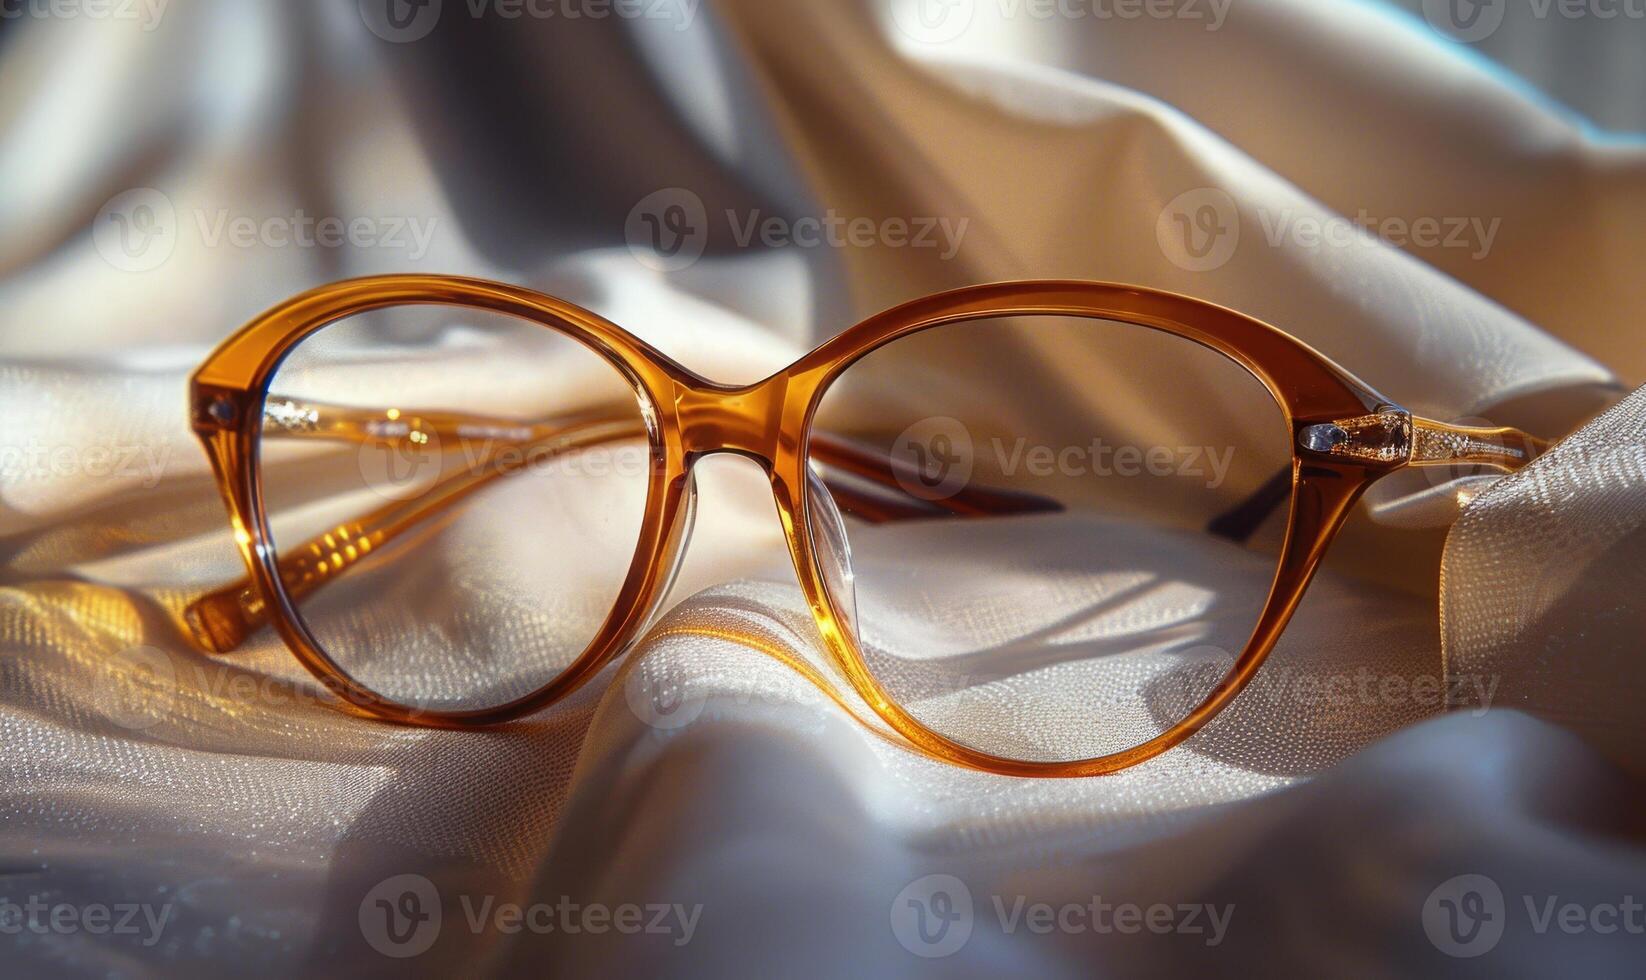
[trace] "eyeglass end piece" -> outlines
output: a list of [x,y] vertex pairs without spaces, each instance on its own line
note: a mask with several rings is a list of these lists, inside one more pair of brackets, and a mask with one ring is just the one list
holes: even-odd
[[208,652],[220,654],[233,652],[245,641],[250,631],[242,601],[236,590],[213,593],[202,597],[185,608],[182,615],[197,643]]
[[1412,446],[1412,417],[1406,410],[1386,406],[1373,414],[1304,426],[1298,433],[1299,446],[1311,452],[1375,463],[1403,465],[1410,459]]

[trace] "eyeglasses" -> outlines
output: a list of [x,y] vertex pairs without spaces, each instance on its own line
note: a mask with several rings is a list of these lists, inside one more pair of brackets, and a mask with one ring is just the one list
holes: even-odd
[[1026,281],[967,287],[910,302],[860,322],[763,382],[735,387],[709,382],[603,318],[551,296],[491,281],[421,275],[366,278],[320,287],[262,314],[220,346],[191,378],[192,423],[212,463],[249,576],[194,600],[184,617],[205,649],[226,653],[269,624],[321,683],[365,714],[393,721],[461,728],[511,720],[562,699],[615,658],[653,622],[687,545],[696,497],[693,467],[708,454],[733,453],[756,461],[768,477],[795,570],[832,666],[892,729],[931,756],[992,772],[1038,776],[1099,775],[1137,764],[1185,740],[1234,700],[1271,652],[1350,509],[1372,483],[1401,468],[1469,464],[1513,471],[1548,445],[1515,429],[1453,426],[1409,414],[1282,330],[1221,306],[1149,288],[1096,282]]

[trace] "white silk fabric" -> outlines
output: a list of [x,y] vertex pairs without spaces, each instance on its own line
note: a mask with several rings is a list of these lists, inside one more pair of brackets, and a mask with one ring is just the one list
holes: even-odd
[[[16,974],[265,975],[465,971],[560,975],[587,970],[705,975],[1072,975],[1309,969],[1399,975],[1465,966],[1530,977],[1576,961],[1602,972],[1641,962],[1643,938],[1628,931],[1539,932],[1527,917],[1548,895],[1589,908],[1620,904],[1646,877],[1640,827],[1643,462],[1643,350],[1646,148],[1587,128],[1409,16],[1376,4],[1281,0],[1167,4],[1172,16],[1035,17],[1008,3],[963,3],[961,28],[901,2],[686,4],[680,17],[478,19],[448,0],[440,31],[399,44],[352,3],[170,0],[158,22],[39,17],[0,36],[0,679],[0,899],[166,909],[159,936],[26,927],[0,935]],[[1012,278],[1116,279],[1189,293],[1280,324],[1415,412],[1575,436],[1513,478],[1391,480],[1356,517],[1257,683],[1208,729],[1154,761],[1106,778],[1044,781],[985,775],[930,760],[897,742],[848,691],[814,685],[784,659],[822,663],[765,485],[742,461],[705,463],[694,539],[669,609],[621,663],[542,715],[497,731],[397,729],[338,711],[267,631],[218,661],[191,647],[174,617],[184,602],[241,574],[223,510],[183,411],[186,375],[227,332],[286,295],[348,275],[394,271],[460,272],[522,283],[589,306],[715,380],[754,381],[867,313],[945,287]],[[957,248],[724,245],[678,270],[637,261],[624,222],[647,194],[689,188],[714,215],[945,218]],[[398,244],[337,248],[216,236],[217,222],[302,214],[408,219]],[[485,903],[686,909],[664,931],[505,929],[470,916]],[[164,262],[132,269],[91,230],[110,201],[137,188],[158,191],[177,216]],[[1430,914],[1450,881],[1485,876],[1501,893],[1504,934],[1480,959],[1453,959]],[[370,917],[410,874],[444,909],[437,937],[415,959],[386,956]],[[1174,928],[1125,930],[1073,914],[1040,931],[1012,910],[1168,906]],[[928,943],[909,900],[967,933],[952,949]],[[1223,229],[1219,255],[1172,237],[1205,213]],[[1216,938],[1181,921],[1183,907],[1230,912]],[[1329,234],[1366,215],[1383,234]],[[1007,633],[1030,608],[989,610]]]

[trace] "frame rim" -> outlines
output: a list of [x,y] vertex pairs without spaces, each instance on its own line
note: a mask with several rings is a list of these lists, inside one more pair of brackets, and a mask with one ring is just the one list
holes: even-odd
[[[269,620],[288,648],[324,687],[367,716],[426,727],[461,728],[507,722],[538,710],[574,692],[636,639],[663,597],[659,585],[670,577],[693,492],[689,468],[669,426],[658,424],[660,395],[651,376],[633,369],[639,358],[651,357],[677,371],[685,370],[617,326],[571,304],[531,290],[462,277],[390,275],[347,280],[306,291],[258,316],[220,346],[190,379],[194,427],[204,444],[229,507],[236,540],[260,597],[274,613]],[[487,310],[560,333],[600,357],[628,384],[639,400],[638,413],[646,420],[651,461],[644,514],[631,561],[610,612],[580,653],[542,686],[501,704],[473,709],[435,709],[382,694],[360,682],[324,649],[291,599],[278,569],[279,551],[268,524],[259,461],[262,407],[269,383],[287,355],[309,337],[335,323],[370,310],[412,305],[440,305]],[[233,411],[233,423],[225,426],[213,413],[226,398]]]
[[[814,349],[791,369],[821,368],[805,408],[799,468],[790,467],[778,493],[780,506],[787,495],[800,531],[789,535],[793,561],[819,625],[831,654],[859,695],[896,731],[929,754],[973,769],[1029,777],[1076,777],[1112,773],[1150,759],[1183,742],[1206,725],[1244,689],[1272,651],[1304,594],[1329,544],[1364,491],[1393,468],[1302,457],[1298,433],[1308,425],[1368,412],[1390,402],[1318,351],[1275,326],[1225,307],[1177,293],[1120,284],[1062,280],[1030,280],[968,287],[927,296],[872,316]],[[886,692],[865,662],[857,636],[843,626],[814,542],[811,495],[806,489],[807,448],[817,407],[835,382],[858,360],[905,337],[949,324],[989,318],[1043,315],[1069,316],[1157,330],[1200,344],[1234,362],[1265,386],[1282,415],[1289,434],[1292,473],[1287,524],[1268,595],[1245,645],[1223,678],[1186,716],[1159,734],[1128,749],[1084,759],[1057,761],[1023,761],[980,750],[930,728]],[[1100,314],[1095,306],[1059,305],[1055,298],[1064,291],[1142,302],[1143,308]],[[1207,318],[1199,324],[1188,324],[1160,315],[1159,303]],[[1234,325],[1246,330],[1255,342],[1241,347],[1218,328]],[[1298,377],[1296,362],[1306,364],[1315,377]]]
[[[322,685],[368,716],[433,727],[464,728],[508,721],[543,708],[578,688],[635,642],[656,612],[683,549],[695,461],[714,452],[733,452],[754,458],[767,471],[795,570],[830,658],[877,715],[922,752],[969,768],[1020,776],[1081,776],[1113,772],[1162,753],[1202,728],[1244,688],[1276,643],[1350,508],[1370,484],[1403,463],[1332,457],[1299,449],[1298,434],[1306,426],[1376,411],[1389,401],[1301,340],[1245,314],[1182,294],[1122,284],[1071,280],[1031,280],[970,286],[926,296],[870,316],[825,341],[788,367],[754,384],[730,387],[704,379],[599,315],[528,288],[467,277],[415,274],[365,277],[326,285],[300,294],[258,316],[218,347],[191,377],[192,420],[219,481],[239,549],[280,637]],[[859,358],[912,333],[966,320],[1031,315],[1075,316],[1164,331],[1207,346],[1245,368],[1271,392],[1290,429],[1293,478],[1287,528],[1266,602],[1250,638],[1223,681],[1183,720],[1138,747],[1090,759],[1054,762],[1016,760],[975,750],[929,729],[889,696],[874,678],[830,597],[813,534],[806,475],[815,410],[832,383]],[[646,404],[652,459],[644,520],[627,577],[601,630],[578,657],[538,690],[496,707],[454,711],[426,709],[389,700],[358,683],[314,642],[279,578],[257,463],[262,403],[274,371],[291,349],[315,332],[349,316],[389,306],[434,304],[491,310],[569,335],[607,360]]]

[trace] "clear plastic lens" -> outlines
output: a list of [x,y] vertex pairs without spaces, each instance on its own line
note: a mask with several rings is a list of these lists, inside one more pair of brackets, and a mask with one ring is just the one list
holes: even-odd
[[442,711],[482,710],[508,703],[548,685],[587,649],[613,608],[636,551],[646,507],[650,461],[647,431],[635,391],[600,354],[543,325],[484,311],[444,306],[395,307],[354,316],[325,327],[291,350],[268,385],[259,450],[260,478],[281,578],[302,623],[326,655],[357,682],[396,704]]
[[1273,578],[1286,517],[1291,455],[1283,411],[1260,381],[1235,362],[1192,342],[1145,327],[1074,317],[1017,317],[962,322],[923,331],[876,349],[848,367],[826,390],[813,423],[813,468],[835,486],[850,478],[817,458],[820,439],[841,440],[890,461],[899,491],[923,506],[870,506],[835,491],[830,507],[816,506],[824,483],[812,480],[813,542],[842,527],[844,542],[824,541],[819,560],[848,566],[825,574],[833,605],[850,612],[867,666],[890,696],[925,726],[972,749],[1024,761],[1068,762],[1135,748],[1177,724],[1223,680],[1253,630]]

